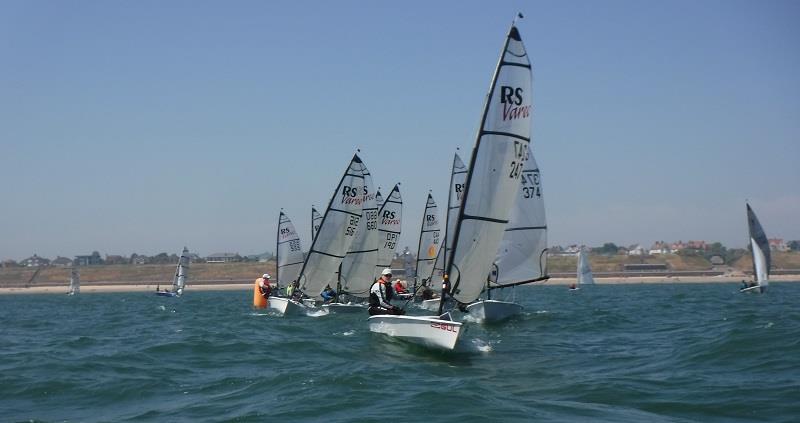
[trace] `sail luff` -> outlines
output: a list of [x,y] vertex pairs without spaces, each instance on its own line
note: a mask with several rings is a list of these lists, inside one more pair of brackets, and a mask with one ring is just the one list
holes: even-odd
[[503,49],[492,79],[486,100],[467,175],[467,182],[456,227],[453,248],[447,267],[452,286],[451,294],[458,302],[467,303],[478,298],[484,287],[505,227],[518,185],[524,156],[530,139],[531,83],[530,63],[516,27],[512,25],[506,38]]

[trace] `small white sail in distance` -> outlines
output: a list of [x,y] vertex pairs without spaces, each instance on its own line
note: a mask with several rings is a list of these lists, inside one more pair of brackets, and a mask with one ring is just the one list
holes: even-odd
[[176,271],[173,281],[173,290],[177,295],[181,295],[183,293],[188,275],[190,260],[189,255],[189,251],[187,247],[183,247],[182,251],[177,264]]
[[441,241],[438,212],[437,206],[431,193],[428,193],[420,229],[420,233],[417,253],[416,270],[417,279],[420,283],[424,279],[431,278],[438,255]]
[[582,285],[593,284],[595,283],[589,261],[588,256],[586,249],[582,247],[579,252],[578,262],[577,265],[578,283]]
[[764,288],[768,286],[769,282],[769,275],[771,264],[771,256],[769,244],[767,237],[755,213],[752,209],[749,204],[746,204],[747,208],[748,228],[753,264],[754,279],[758,285]]

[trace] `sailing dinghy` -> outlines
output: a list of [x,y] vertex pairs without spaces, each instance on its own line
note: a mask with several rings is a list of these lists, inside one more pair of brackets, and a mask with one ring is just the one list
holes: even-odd
[[770,249],[767,237],[758,219],[749,204],[746,204],[747,211],[748,227],[753,265],[753,274],[755,282],[750,284],[751,286],[741,288],[740,292],[757,293],[764,293],[768,287],[769,281],[769,274],[771,263]]
[[[281,210],[279,214],[279,218],[276,242],[276,279],[278,287],[287,287],[296,280],[303,262],[303,254],[299,236],[293,224],[286,214]],[[272,312],[283,315],[303,313],[307,307],[301,303],[289,298],[272,295],[267,298],[268,309]],[[278,293],[279,288],[273,292]]]
[[[458,217],[458,213],[461,205],[461,199],[466,182],[466,178],[468,170],[456,151],[452,164],[450,184],[449,188],[447,212],[445,216],[445,231],[444,242],[438,252],[431,279],[427,282],[432,289],[434,276],[440,277],[444,275],[444,269],[449,257],[449,253],[452,249],[454,234],[454,227]],[[422,301],[419,307],[431,311],[438,311],[440,300],[437,298]]]
[[361,171],[363,183],[363,188],[361,192],[362,209],[356,231],[356,235],[339,267],[337,284],[331,286],[336,288],[337,295],[335,301],[321,306],[329,311],[340,313],[351,312],[363,312],[366,308],[360,304],[340,301],[345,294],[352,297],[365,298],[369,295],[369,288],[373,281],[374,267],[378,257],[378,211],[376,203],[376,193],[373,188],[372,176],[367,168],[362,164]]
[[185,247],[184,247],[178,261],[175,274],[173,279],[172,288],[169,292],[168,290],[160,291],[156,290],[156,295],[168,297],[180,297],[184,291],[188,274],[190,260],[189,257],[189,250]]
[[504,301],[490,298],[495,289],[513,288],[519,285],[528,284],[544,281],[549,278],[546,271],[547,257],[547,231],[540,173],[537,163],[529,148],[526,148],[523,169],[520,176],[520,184],[517,191],[515,203],[498,249],[491,276],[487,280],[486,299],[477,301],[466,306],[467,311],[472,318],[485,323],[499,322],[522,312],[523,306],[513,301]]
[[357,154],[353,157],[339,182],[323,215],[319,229],[305,258],[298,277],[301,292],[307,295],[313,300],[322,300],[320,293],[326,285],[336,286],[337,280],[337,273],[342,262],[355,238],[361,217],[364,197],[364,172],[366,168]]
[[420,229],[420,233],[417,254],[414,288],[412,292],[416,294],[418,284],[429,284],[432,277],[439,252],[440,238],[440,230],[437,205],[433,198],[432,194],[428,193],[424,212]]
[[79,294],[80,290],[80,277],[79,272],[77,268],[73,267],[70,273],[70,282],[69,289],[67,295],[75,295]]
[[579,254],[577,268],[577,273],[578,285],[594,285],[595,283],[592,272],[587,252],[585,248],[581,248]]
[[[516,26],[512,24],[508,34],[490,86],[477,135],[454,234],[453,247],[446,268],[452,288],[443,289],[439,313],[443,311],[445,294],[461,303],[470,303],[479,297],[492,266],[518,190],[522,165],[530,138],[531,78],[530,63]],[[463,323],[448,320],[449,312],[435,316],[408,316],[382,315],[369,317],[370,330],[409,341],[450,350],[456,347]]]

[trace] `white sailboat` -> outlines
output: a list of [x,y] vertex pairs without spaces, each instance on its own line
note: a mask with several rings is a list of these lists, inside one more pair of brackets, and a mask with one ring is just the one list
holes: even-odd
[[577,268],[577,277],[579,285],[591,285],[595,284],[587,252],[585,248],[581,248],[579,254]]
[[524,159],[524,164],[514,205],[497,252],[491,275],[487,280],[486,299],[469,304],[466,308],[471,317],[480,321],[489,323],[502,321],[522,312],[523,306],[513,301],[504,301],[491,298],[492,292],[499,288],[512,288],[520,285],[546,281],[549,277],[546,270],[547,260],[547,230],[540,172],[534,157],[528,147]]
[[[279,216],[279,220],[276,241],[276,281],[279,287],[287,287],[296,280],[303,264],[303,253],[299,236],[293,224],[286,214],[281,210]],[[294,314],[302,312],[306,309],[305,305],[289,298],[272,295],[267,298],[268,310],[281,314]],[[279,289],[275,289],[276,295]]]
[[301,291],[313,299],[321,300],[320,294],[324,287],[329,284],[336,285],[339,266],[353,243],[361,219],[364,196],[364,173],[365,167],[356,153],[350,162],[334,192],[322,219],[319,229],[305,258],[298,279]]
[[68,295],[76,295],[80,293],[80,277],[78,269],[72,266],[70,274],[70,283],[68,293]]
[[[466,179],[468,170],[461,159],[456,151],[452,164],[448,198],[448,205],[446,214],[444,242],[438,252],[431,279],[428,283],[432,286],[434,280],[440,280],[444,273],[445,265],[448,261],[450,251],[452,251],[453,240],[455,232],[454,227],[457,220],[461,204],[461,200],[466,183]],[[428,300],[423,300],[420,307],[427,310],[436,311],[439,309],[439,299],[430,299]]]
[[374,271],[373,278],[377,277],[383,269],[390,268],[401,232],[403,200],[399,188],[399,184],[396,184],[384,202],[381,199],[378,216],[378,259]]
[[423,283],[428,284],[432,277],[435,265],[439,252],[439,248],[441,240],[437,205],[433,198],[432,194],[428,193],[424,212],[420,229],[420,233],[417,254],[414,288],[412,292],[416,293],[418,283]]
[[312,204],[311,223],[312,235],[311,240],[315,239],[320,226],[322,220],[322,216],[316,209]]
[[769,243],[766,235],[760,223],[751,207],[746,203],[750,244],[750,248],[753,262],[753,271],[754,283],[747,287],[744,287],[739,291],[753,293],[764,293],[768,287],[769,281],[769,273],[771,265],[771,257]]
[[372,177],[368,169],[362,164],[363,185],[361,218],[358,224],[355,237],[339,268],[339,277],[336,285],[331,283],[331,287],[336,287],[337,295],[336,301],[322,306],[328,309],[337,312],[364,311],[364,305],[340,302],[343,295],[359,298],[367,298],[369,294],[369,288],[373,281],[374,270],[378,257],[378,210],[376,204],[376,192],[373,187]]
[[156,295],[170,297],[180,297],[182,294],[185,288],[188,275],[190,260],[189,255],[189,251],[187,247],[184,247],[178,261],[175,274],[174,276],[171,290],[166,290],[162,291],[156,290]]
[[[523,161],[530,138],[531,78],[530,63],[516,26],[511,25],[487,95],[479,130],[477,135],[455,231],[452,250],[446,267],[451,287],[443,296],[447,294],[460,303],[470,303],[478,298],[484,287],[505,229],[519,187]],[[448,312],[437,316],[405,316],[383,315],[369,317],[370,330],[414,342],[453,350],[462,331],[462,323],[447,320]]]

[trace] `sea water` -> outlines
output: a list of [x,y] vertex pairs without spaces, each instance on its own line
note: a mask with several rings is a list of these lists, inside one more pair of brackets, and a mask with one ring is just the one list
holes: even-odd
[[461,422],[514,421],[713,422],[800,421],[800,283],[773,283],[765,295],[739,294],[737,284],[596,285],[570,292],[565,286],[545,285],[516,288],[514,296],[525,308],[524,314],[503,324],[488,326],[467,322],[458,352],[433,351],[369,332],[366,313],[282,317],[251,309],[252,291],[187,292],[182,298],[166,298],[147,293],[0,295],[0,421],[88,422],[307,421],[422,421]]

